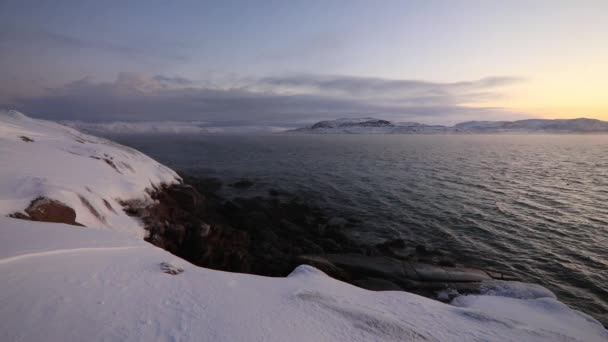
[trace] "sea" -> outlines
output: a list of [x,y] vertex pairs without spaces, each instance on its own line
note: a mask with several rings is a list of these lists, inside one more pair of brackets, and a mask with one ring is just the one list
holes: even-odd
[[608,135],[304,135],[274,134],[270,135],[147,135],[113,136],[109,138],[140,150],[181,173],[194,176],[218,178],[227,184],[246,178],[255,182],[249,190],[223,186],[225,197],[266,195],[270,189],[292,194],[323,209],[332,216],[356,219],[360,223],[348,233],[363,243],[372,244],[399,237],[413,246],[420,244],[442,251],[453,260],[468,266],[511,273],[526,282],[541,284],[556,293],[561,301],[596,318],[608,327]]

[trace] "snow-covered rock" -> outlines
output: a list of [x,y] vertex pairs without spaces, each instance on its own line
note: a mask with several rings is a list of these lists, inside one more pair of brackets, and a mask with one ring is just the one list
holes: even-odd
[[[0,340],[5,341],[347,341],[608,341],[608,333],[596,320],[559,302],[551,292],[536,285],[492,281],[487,283],[482,295],[456,296],[450,305],[402,291],[371,292],[333,279],[311,266],[299,266],[286,278],[272,278],[223,272],[198,267],[144,241],[134,233],[140,228],[136,222],[122,214],[116,199],[145,197],[145,189],[154,184],[178,181],[175,173],[136,151],[50,122],[30,119],[16,112],[3,112],[0,116],[0,272]],[[75,209],[77,220],[87,227],[14,219],[4,215],[24,209],[37,195],[59,200]],[[90,214],[78,195],[83,196],[107,218],[103,222]],[[104,209],[103,198],[111,202],[117,213]]]
[[0,215],[4,216],[17,212],[23,212],[35,198],[44,197],[61,202],[75,210],[77,222],[86,226],[127,232],[139,237],[144,237],[144,230],[138,221],[126,215],[121,208],[119,201],[139,198],[143,200],[147,199],[145,190],[164,183],[174,183],[180,181],[176,173],[145,155],[135,150],[98,137],[83,134],[71,128],[48,121],[32,119],[16,111],[0,111]]

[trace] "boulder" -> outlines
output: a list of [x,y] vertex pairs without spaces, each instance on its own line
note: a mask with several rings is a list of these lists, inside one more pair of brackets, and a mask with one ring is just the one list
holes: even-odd
[[401,278],[406,277],[403,266],[401,261],[383,256],[367,256],[355,254],[325,254],[326,259],[337,266],[345,269],[354,274],[368,275],[386,278]]
[[76,212],[70,207],[58,201],[43,197],[39,197],[32,201],[29,206],[25,211],[31,220],[36,221],[60,223],[83,226],[83,225],[75,221],[76,217]]
[[391,281],[385,279],[375,278],[365,278],[353,281],[353,285],[369,290],[374,291],[403,291],[403,288]]

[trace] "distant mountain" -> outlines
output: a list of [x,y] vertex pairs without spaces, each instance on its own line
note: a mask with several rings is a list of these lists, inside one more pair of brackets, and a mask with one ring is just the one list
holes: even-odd
[[291,132],[325,134],[402,134],[447,133],[450,128],[438,125],[429,125],[411,122],[392,122],[385,120],[370,118],[359,118],[357,119],[342,119],[322,121],[316,123],[310,126],[287,131]]
[[496,133],[505,132],[537,132],[560,133],[591,133],[608,132],[608,122],[594,119],[580,118],[575,119],[557,119],[553,120],[541,119],[535,119],[512,121],[499,121],[495,122],[487,121],[472,121],[457,124],[452,128],[466,132]]
[[491,133],[608,133],[608,122],[594,119],[581,118],[575,119],[557,119],[553,120],[543,119],[535,119],[512,121],[471,121],[459,123],[453,126],[429,125],[411,122],[394,122],[373,118],[360,118],[356,119],[342,119],[321,121],[309,126],[288,131],[295,133],[332,134],[422,134]]

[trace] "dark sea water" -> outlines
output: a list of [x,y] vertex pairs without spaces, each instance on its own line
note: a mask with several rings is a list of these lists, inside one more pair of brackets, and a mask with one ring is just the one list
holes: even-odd
[[423,244],[445,251],[452,259],[470,266],[507,271],[528,282],[539,283],[555,292],[562,301],[597,318],[608,326],[608,135],[407,135],[394,136],[366,135],[272,135],[268,136],[125,136],[112,138],[142,151],[174,169],[194,175],[217,177],[228,183],[243,178],[255,180],[255,186],[249,190],[232,190],[227,195],[251,196],[265,193],[272,188],[294,193],[338,216],[356,218],[363,222],[352,235],[367,243],[379,242],[389,238],[401,237],[413,244]]

